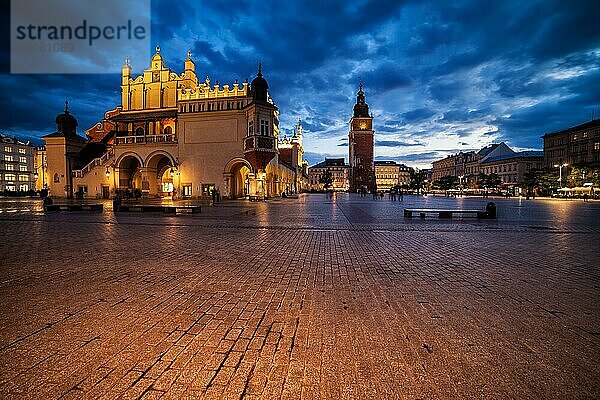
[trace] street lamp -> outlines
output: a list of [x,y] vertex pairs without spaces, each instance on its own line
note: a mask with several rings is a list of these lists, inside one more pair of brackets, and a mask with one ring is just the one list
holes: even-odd
[[568,166],[568,164],[566,163],[562,164],[555,164],[554,166],[555,168],[559,168],[559,184],[562,188],[562,168]]
[[105,174],[107,178],[110,177],[110,173],[108,165],[106,168]]

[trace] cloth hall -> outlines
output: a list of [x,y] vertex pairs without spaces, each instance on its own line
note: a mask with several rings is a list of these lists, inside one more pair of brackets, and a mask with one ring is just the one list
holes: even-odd
[[121,81],[121,104],[105,113],[104,118],[85,132],[85,139],[77,134],[78,121],[69,111],[67,102],[64,112],[56,117],[57,131],[43,137],[46,143],[48,190],[53,197],[71,197],[76,194],[93,198],[107,198],[127,192],[149,197],[197,198],[209,195],[215,189],[224,197],[231,198],[257,197],[261,198],[301,192],[308,185],[307,164],[303,158],[302,128],[300,120],[290,136],[280,139],[279,111],[269,92],[269,86],[259,65],[257,76],[250,82],[219,85],[218,81],[212,83],[208,77],[203,81],[199,81],[190,52],[184,63],[184,71],[179,74],[166,67],[158,46],[149,66],[140,76],[133,76],[128,60],[122,68]]

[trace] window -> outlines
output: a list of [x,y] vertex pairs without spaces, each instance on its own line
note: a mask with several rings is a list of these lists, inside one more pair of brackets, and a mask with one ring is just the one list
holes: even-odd
[[588,138],[588,132],[583,132],[582,137],[583,138],[585,139]]
[[29,181],[29,177],[28,175],[24,175],[20,174],[18,178],[20,178],[17,180],[22,181]]
[[19,185],[19,191],[25,191],[25,192],[29,190],[29,186],[26,184],[23,184]]
[[53,182],[55,183],[59,183],[60,182],[60,178],[58,173],[55,173],[53,178]]
[[19,148],[19,154],[26,154],[26,149],[24,148]]
[[192,194],[192,186],[191,184],[187,184],[182,186],[183,196],[191,196]]
[[163,131],[164,134],[167,135],[171,135],[173,133],[172,128],[171,126],[166,126]]
[[13,161],[13,156],[11,155],[5,155],[5,161],[13,162],[14,160]]
[[144,129],[140,127],[138,127],[135,131],[135,136],[143,136],[144,134]]
[[[27,166],[25,165],[19,165],[19,171],[23,172],[27,171]],[[12,168],[12,165],[11,166]]]
[[599,151],[600,149],[600,142],[595,142],[594,145],[593,149],[595,150],[593,151]]
[[248,136],[250,136],[254,135],[254,126],[253,121],[249,121],[248,124]]
[[27,162],[27,158],[23,156],[20,156],[19,158],[19,162],[21,163],[25,163]]
[[261,120],[260,123],[260,134],[263,135],[269,135],[269,121],[263,120]]
[[14,169],[14,165],[12,164],[5,164],[5,169],[9,171],[13,171]]
[[12,151],[12,147],[6,146],[5,147],[4,151],[7,153],[12,153],[13,149]]
[[8,181],[14,181],[16,179],[16,175],[14,174],[5,174],[5,180]]

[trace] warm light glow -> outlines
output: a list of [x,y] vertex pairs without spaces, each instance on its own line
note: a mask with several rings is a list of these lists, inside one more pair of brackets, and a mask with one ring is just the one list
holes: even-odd
[[108,178],[110,176],[110,172],[108,167],[107,165],[105,174]]

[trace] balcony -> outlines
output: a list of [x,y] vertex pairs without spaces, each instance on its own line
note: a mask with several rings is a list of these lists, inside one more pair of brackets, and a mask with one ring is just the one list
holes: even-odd
[[163,134],[159,135],[152,135],[134,136],[130,135],[126,136],[116,136],[115,141],[115,145],[124,144],[137,144],[160,143],[165,143],[172,144],[177,143],[176,135],[172,134]]
[[251,162],[256,170],[263,170],[266,166],[274,157],[277,151],[276,148],[275,137],[271,136],[253,135],[245,138],[244,141],[244,154],[246,159]]

